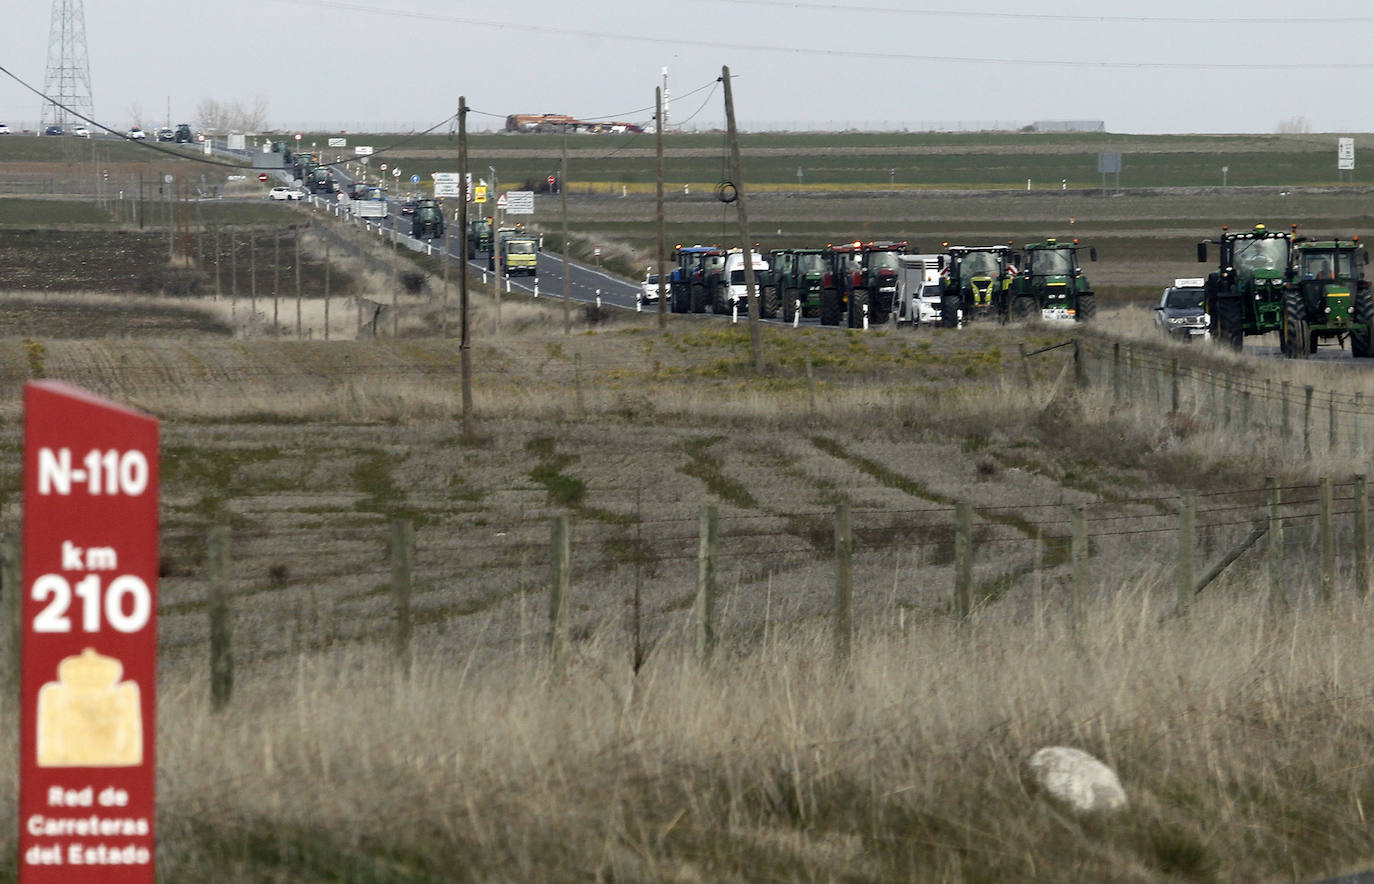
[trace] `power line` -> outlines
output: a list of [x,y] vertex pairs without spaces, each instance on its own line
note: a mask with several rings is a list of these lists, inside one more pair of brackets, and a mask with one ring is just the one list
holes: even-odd
[[730,6],[750,5],[764,7],[822,11],[828,13],[888,15],[919,17],[967,18],[989,20],[1094,23],[1105,24],[1223,24],[1228,26],[1243,25],[1274,25],[1289,26],[1303,24],[1328,26],[1374,22],[1374,16],[1359,15],[1315,17],[1311,16],[1215,17],[1102,15],[1014,12],[998,12],[929,8],[908,9],[899,7],[776,0],[726,0]]
[[447,15],[433,11],[409,11],[378,8],[345,0],[274,0],[280,3],[309,6],[381,16],[412,18],[432,24],[437,21],[481,28],[517,31],[521,34],[537,33],[566,39],[573,37],[676,47],[691,46],[715,51],[764,52],[802,56],[813,61],[823,58],[852,58],[867,61],[879,60],[1030,67],[1193,71],[1204,70],[1269,71],[1316,70],[1344,70],[1374,68],[1374,61],[1337,60],[1308,62],[1275,62],[1269,59],[1232,63],[1208,61],[1184,62],[1089,60],[1070,58],[1031,59],[1002,57],[997,54],[962,56],[901,52],[871,48],[847,50],[824,47],[780,46],[709,39],[695,39],[679,35],[631,34],[555,25],[542,25],[528,21],[497,21],[465,16]]

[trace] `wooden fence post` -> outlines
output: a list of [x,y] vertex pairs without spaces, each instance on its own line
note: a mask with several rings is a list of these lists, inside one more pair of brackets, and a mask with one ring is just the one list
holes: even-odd
[[6,623],[5,634],[6,644],[5,661],[5,697],[17,703],[19,698],[20,680],[20,667],[23,629],[22,624],[22,546],[18,532],[6,531],[0,538],[0,599],[3,603],[3,614]]
[[1113,409],[1120,409],[1122,402],[1122,376],[1121,350],[1119,342],[1113,342],[1112,371],[1111,377]]
[[1178,367],[1178,361],[1176,357],[1172,357],[1170,363],[1171,397],[1170,410],[1170,414],[1176,416],[1180,409],[1180,393]]
[[1328,453],[1336,453],[1338,442],[1338,421],[1336,405],[1336,396],[1334,390],[1329,393],[1328,408]]
[[1177,599],[1175,612],[1179,615],[1186,614],[1195,594],[1195,528],[1196,492],[1186,491],[1181,498],[1178,532]]
[[718,508],[713,505],[704,505],[701,510],[699,521],[699,540],[697,594],[695,606],[696,618],[696,650],[698,659],[704,662],[711,656],[715,643],[714,619],[716,598],[716,575],[718,544]]
[[1280,390],[1281,420],[1281,435],[1286,440],[1291,438],[1290,403],[1289,399],[1290,387],[1290,381],[1281,381]]
[[232,693],[234,678],[231,613],[229,607],[230,528],[220,525],[210,528],[207,541],[207,565],[209,584],[210,656],[210,689],[212,710],[220,711],[228,706]]
[[1334,540],[1332,528],[1333,484],[1331,477],[1325,475],[1319,479],[1319,536],[1320,550],[1319,585],[1321,602],[1330,603],[1334,596]]
[[1280,493],[1276,479],[1267,477],[1265,481],[1268,512],[1268,533],[1267,558],[1269,585],[1269,606],[1271,613],[1276,615],[1284,612],[1287,606],[1286,589],[1284,578],[1284,563],[1283,536]]
[[1357,596],[1362,600],[1367,598],[1369,589],[1368,526],[1368,498],[1366,477],[1363,473],[1354,477],[1354,521],[1355,579]]
[[1086,507],[1080,503],[1073,507],[1071,515],[1071,554],[1072,586],[1071,609],[1073,632],[1081,638],[1086,619],[1088,543],[1086,525]]
[[852,622],[852,563],[853,541],[850,507],[847,503],[836,504],[835,520],[836,586],[834,614],[834,644],[836,663],[842,667],[848,665],[851,652],[853,627]]
[[1304,387],[1303,432],[1303,451],[1306,456],[1311,456],[1312,405],[1314,389],[1310,384]]
[[551,520],[550,560],[551,564],[549,606],[549,628],[547,643],[555,675],[561,675],[565,670],[569,628],[567,620],[568,596],[570,581],[570,541],[568,516],[560,515]]
[[1129,346],[1126,349],[1126,395],[1128,405],[1134,405],[1136,400],[1136,384],[1137,374],[1133,348]]
[[1228,372],[1225,377],[1223,393],[1223,426],[1230,427],[1232,420],[1232,409],[1233,401],[1232,390],[1233,380],[1232,375]]
[[1361,450],[1363,414],[1363,392],[1355,392],[1354,397],[1354,414],[1352,420],[1352,427],[1350,451],[1358,457]]
[[808,398],[808,415],[814,418],[816,411],[816,400],[813,369],[811,358],[808,352],[805,356],[805,367]]
[[1251,391],[1247,390],[1242,392],[1242,418],[1241,429],[1248,430],[1252,425],[1252,395]]
[[955,535],[954,540],[955,562],[955,592],[954,607],[956,616],[962,621],[970,616],[972,603],[972,507],[969,502],[958,501],[955,510]]
[[1088,382],[1086,362],[1086,353],[1085,349],[1082,345],[1081,339],[1075,338],[1073,344],[1073,357],[1076,386],[1080,389],[1084,389],[1088,387]]
[[412,629],[411,606],[412,576],[414,548],[414,530],[412,521],[398,519],[391,522],[391,586],[395,615],[395,655],[402,673],[406,678],[410,675],[412,660],[410,642]]

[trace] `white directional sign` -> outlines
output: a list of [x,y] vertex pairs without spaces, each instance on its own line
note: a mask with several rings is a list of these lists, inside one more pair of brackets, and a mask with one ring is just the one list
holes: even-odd
[[[436,197],[461,197],[461,175],[457,172],[436,172],[431,174],[434,184]],[[467,177],[468,193],[472,193],[472,175],[468,173]]]
[[353,148],[356,156],[367,156],[373,153],[373,146],[357,145]]
[[336,148],[343,148],[347,146],[347,139],[342,137],[331,137],[327,139],[327,147]]
[[517,215],[529,215],[534,213],[534,191],[508,191],[500,197],[504,202],[503,207],[508,214]]
[[1354,170],[1355,166],[1354,138],[1343,137],[1338,139],[1338,170],[1343,171]]

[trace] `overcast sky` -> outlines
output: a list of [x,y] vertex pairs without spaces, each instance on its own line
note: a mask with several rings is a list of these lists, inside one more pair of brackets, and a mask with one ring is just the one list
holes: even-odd
[[[1275,132],[1281,120],[1303,117],[1318,132],[1370,132],[1365,83],[1374,67],[1365,49],[1374,33],[1374,8],[1358,3],[1296,5],[1286,0],[1160,0],[1147,4],[1077,0],[1015,3],[1010,0],[878,0],[860,4],[747,0],[465,2],[459,0],[238,0],[228,3],[188,3],[183,0],[84,0],[95,115],[115,127],[166,122],[192,121],[198,101],[267,99],[270,123],[286,128],[427,127],[452,113],[462,92],[473,109],[495,115],[472,117],[473,130],[499,125],[506,114],[554,112],[647,121],[662,67],[669,67],[672,121],[707,127],[722,125],[720,90],[686,94],[717,79],[723,64],[731,66],[741,129],[798,126],[905,128],[931,123],[980,125],[1044,120],[1103,120],[1110,132]],[[43,86],[52,0],[8,3],[2,66],[39,88]],[[36,124],[41,102],[12,81],[0,77],[0,122]],[[1303,9],[1321,20],[1297,21]],[[1167,65],[1213,65],[1189,70]]]

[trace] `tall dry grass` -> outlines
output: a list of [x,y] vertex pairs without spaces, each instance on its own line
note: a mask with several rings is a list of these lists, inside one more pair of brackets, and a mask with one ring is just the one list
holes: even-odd
[[[1157,581],[1142,578],[1096,600],[1078,637],[1055,614],[1017,622],[995,618],[959,627],[949,620],[864,622],[851,666],[838,668],[823,627],[772,633],[750,651],[724,646],[710,665],[698,665],[676,644],[663,647],[637,677],[630,672],[628,649],[605,638],[577,644],[567,676],[553,677],[536,648],[497,660],[421,654],[410,680],[399,677],[381,650],[352,648],[289,660],[243,686],[228,713],[211,714],[203,673],[175,672],[162,685],[160,844],[163,875],[178,881],[758,881],[1260,880],[1332,873],[1368,855],[1374,844],[1364,814],[1374,803],[1368,604],[1351,601],[1271,619],[1248,593],[1204,601],[1185,619],[1163,620],[1171,592]],[[1115,820],[1076,819],[1029,787],[1020,767],[1031,752],[1049,743],[1092,751],[1119,770],[1132,804]]]

